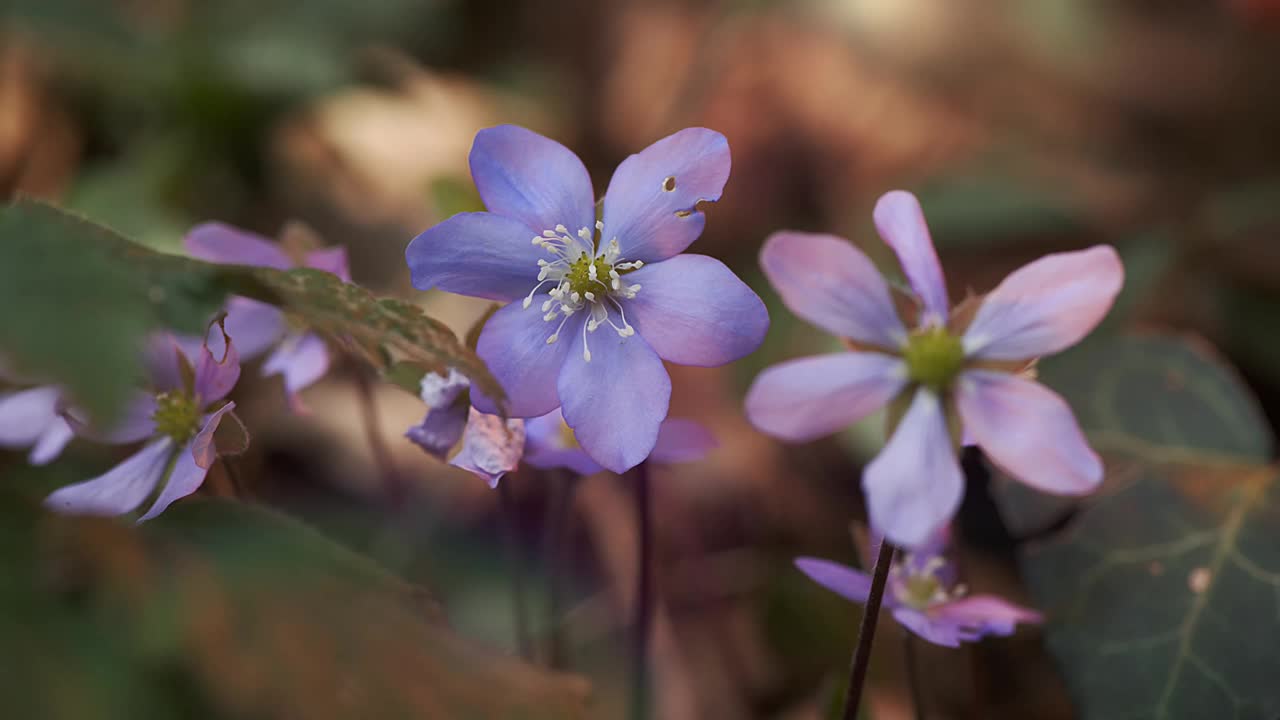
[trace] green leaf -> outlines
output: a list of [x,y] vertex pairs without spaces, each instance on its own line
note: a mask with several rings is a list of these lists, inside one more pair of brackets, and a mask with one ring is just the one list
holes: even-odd
[[1275,718],[1280,711],[1280,686],[1273,681],[1280,648],[1280,484],[1269,462],[1272,439],[1255,401],[1239,379],[1200,342],[1165,336],[1102,338],[1048,366],[1041,378],[1066,396],[1108,469],[1100,491],[1073,503],[1035,493],[1006,478],[996,484],[997,499],[1011,527],[1026,529],[1039,526],[1071,504],[1076,512],[1064,529],[1023,548],[1023,572],[1037,601],[1048,617],[1048,646],[1061,665],[1081,719]]
[[139,355],[146,333],[163,327],[198,334],[223,302],[225,291],[213,266],[146,250],[109,230],[43,203],[21,201],[0,209],[0,350],[19,373],[58,382],[68,387],[74,398],[96,417],[109,418],[139,379]]

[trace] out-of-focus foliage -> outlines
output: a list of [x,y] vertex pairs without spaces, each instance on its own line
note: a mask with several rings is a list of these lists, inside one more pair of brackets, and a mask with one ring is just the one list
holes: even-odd
[[117,521],[49,516],[13,496],[0,501],[0,551],[6,571],[0,578],[0,635],[11,650],[0,664],[0,691],[9,717],[88,720],[167,718],[352,718],[585,719],[586,683],[576,677],[549,673],[487,650],[453,633],[428,595],[297,522],[270,511],[219,500],[186,502],[154,522],[136,528]]
[[1274,718],[1280,710],[1280,688],[1275,684],[1276,650],[1280,642],[1280,480],[1270,460],[1273,442],[1254,398],[1230,369],[1197,342],[1166,336],[1100,338],[1046,366],[1045,381],[1065,393],[1109,470],[1102,491],[1076,503],[1037,495],[1007,480],[1001,486],[1002,504],[1013,525],[1025,533],[1052,523],[1059,512],[1074,509],[1065,526],[1028,545],[1022,557],[1027,579],[1049,616],[1049,648],[1060,660],[1082,719],[1141,717],[1162,720],[1209,718]]

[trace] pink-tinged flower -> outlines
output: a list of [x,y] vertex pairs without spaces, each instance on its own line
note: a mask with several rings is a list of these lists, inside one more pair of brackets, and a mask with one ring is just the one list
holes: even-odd
[[153,338],[147,353],[152,379],[152,391],[139,391],[125,410],[124,417],[106,432],[86,425],[76,429],[83,436],[114,444],[146,442],[141,450],[101,476],[61,488],[46,498],[45,505],[53,510],[77,514],[118,515],[136,511],[163,484],[154,502],[138,522],[157,516],[172,503],[198,490],[218,455],[213,436],[224,416],[235,408],[234,402],[222,402],[238,380],[240,368],[237,350],[230,338],[219,332],[222,357],[218,360],[205,343],[196,357],[189,359],[176,339],[164,334]]
[[426,373],[420,381],[420,395],[429,408],[422,423],[409,429],[405,436],[430,454],[443,461],[461,438],[463,445],[449,463],[478,475],[494,489],[503,475],[516,469],[525,448],[525,423],[517,418],[504,422],[499,416],[482,413],[471,407],[467,393],[470,386],[469,380],[451,367],[445,375],[432,372]]
[[61,415],[62,391],[58,386],[38,386],[0,394],[0,448],[31,448],[27,460],[33,465],[44,465],[56,459],[74,435],[72,428]]
[[[604,469],[585,452],[577,441],[574,432],[564,420],[559,408],[546,415],[526,421],[526,445],[524,462],[542,469],[565,468],[584,476],[600,472]],[[698,461],[718,445],[710,432],[698,422],[683,418],[668,418],[662,422],[655,445],[649,457],[650,462],[672,464]]]
[[[233,297],[227,302],[225,324],[227,334],[235,341],[243,359],[249,360],[271,349],[261,368],[262,376],[280,375],[291,406],[297,411],[305,410],[297,395],[325,375],[331,365],[331,355],[323,339],[317,334],[291,327],[282,311],[270,305],[242,297]],[[349,283],[350,276],[345,248],[336,247],[298,253],[294,258],[280,245],[243,230],[219,223],[205,223],[192,229],[184,240],[187,251],[194,257],[216,263],[253,265],[285,270],[295,267],[306,267],[330,272]],[[198,341],[185,343],[192,350]]]
[[[883,603],[898,623],[911,632],[934,644],[952,647],[990,635],[1006,636],[1013,633],[1018,623],[1040,623],[1044,619],[1038,612],[1018,606],[993,595],[966,595],[965,587],[955,584],[955,568],[943,556],[943,544],[934,537],[917,551],[903,556],[892,565]],[[854,602],[865,603],[873,580],[865,573],[831,561],[801,556],[794,561],[797,568],[824,587]]]
[[[671,386],[663,362],[716,367],[752,352],[762,340],[769,321],[762,301],[723,264],[707,256],[679,254],[699,236],[706,220],[697,203],[718,200],[730,172],[730,155],[726,138],[708,129],[688,128],[663,139],[618,165],[604,198],[602,220],[596,221],[596,200],[588,174],[580,159],[559,143],[517,126],[500,126],[478,132],[469,158],[473,179],[489,212],[458,214],[418,235],[405,253],[415,287],[511,302],[491,317],[480,334],[477,351],[507,393],[510,415],[530,419],[560,408],[582,447],[600,466],[621,473],[649,457],[668,411]],[[472,403],[483,412],[497,412],[493,400],[473,392]]]
[[525,440],[524,420],[518,419],[503,420],[497,415],[485,414],[471,407],[463,435],[463,444],[458,453],[450,460],[450,464],[469,471],[485,480],[491,488],[496,488],[503,475],[516,469],[524,450]]
[[962,436],[970,439],[1009,474],[1040,490],[1064,494],[1090,493],[1102,481],[1103,464],[1087,443],[1067,404],[1056,394],[1018,372],[1037,357],[1058,352],[1080,341],[1106,315],[1123,283],[1123,266],[1110,246],[1049,255],[1018,269],[978,302],[949,309],[947,289],[918,200],[909,193],[894,190],[880,199],[873,214],[880,234],[897,255],[914,292],[916,318],[901,318],[887,284],[867,257],[848,242],[834,236],[784,232],[769,237],[760,255],[763,269],[790,309],[810,322],[849,341],[852,351],[785,362],[763,372],[748,393],[745,410],[759,429],[789,441],[805,441],[831,433],[888,404],[896,426],[882,452],[868,465],[862,479],[872,521],[896,544],[915,547],[947,522],[959,505],[964,479],[955,452]]

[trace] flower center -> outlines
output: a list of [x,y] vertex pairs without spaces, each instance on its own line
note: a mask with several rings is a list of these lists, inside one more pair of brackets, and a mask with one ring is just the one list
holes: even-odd
[[951,335],[944,327],[932,326],[912,334],[908,339],[903,355],[910,379],[939,393],[948,388],[963,367],[965,356],[961,338]]
[[179,444],[185,443],[198,432],[202,417],[201,409],[194,396],[182,391],[170,391],[156,396],[156,408],[152,417],[158,433],[169,437]]
[[560,423],[559,434],[559,443],[562,449],[569,450],[580,449],[580,445],[572,428],[562,419]]
[[[616,238],[609,241],[602,250],[597,250],[596,238],[590,228],[582,228],[572,236],[564,225],[557,225],[554,230],[547,230],[532,240],[533,244],[547,250],[554,259],[539,259],[538,283],[523,301],[523,307],[528,309],[540,288],[552,282],[556,286],[547,293],[548,298],[541,306],[544,321],[553,322],[559,319],[559,326],[545,342],[552,344],[558,341],[560,331],[571,316],[580,311],[586,311],[589,315],[583,326],[583,358],[588,362],[592,359],[586,336],[607,323],[623,339],[635,334],[634,328],[627,322],[621,301],[635,297],[642,286],[623,282],[622,275],[643,267],[642,261],[624,261]],[[603,223],[596,222],[596,230],[603,232]]]
[[959,586],[953,591],[948,591],[936,573],[946,565],[945,559],[936,556],[930,558],[921,566],[912,556],[907,555],[902,562],[895,564],[891,570],[892,587],[895,598],[903,605],[919,610],[924,610],[936,604],[948,601],[964,594],[965,590]]

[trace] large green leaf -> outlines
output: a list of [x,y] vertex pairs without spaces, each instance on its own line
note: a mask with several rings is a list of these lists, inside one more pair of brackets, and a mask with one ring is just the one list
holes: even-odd
[[[1280,484],[1269,462],[1273,440],[1252,396],[1235,375],[1199,342],[1164,336],[1104,338],[1046,367],[1043,379],[1067,396],[1095,447],[1103,453],[1108,473],[1101,491],[1075,504],[1076,514],[1062,531],[1028,546],[1023,553],[1024,572],[1039,604],[1048,612],[1048,645],[1060,662],[1083,719],[1276,718],[1280,711],[1280,686],[1274,682],[1280,665]],[[997,485],[997,496],[1011,525],[1023,530],[1041,524],[1065,507],[1064,501],[1033,493],[1006,479]]]

